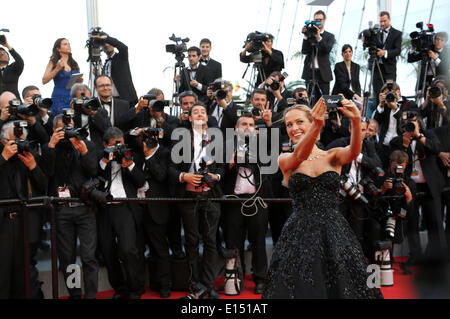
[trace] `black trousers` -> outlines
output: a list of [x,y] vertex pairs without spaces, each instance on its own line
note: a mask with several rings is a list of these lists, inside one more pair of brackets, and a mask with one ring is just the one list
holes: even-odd
[[[450,256],[450,191],[449,191],[442,193],[442,199],[441,197],[442,203],[442,214],[444,214],[444,207],[446,207],[446,221],[445,219],[446,225],[445,231],[446,235],[447,247],[449,258]],[[448,181],[446,187],[450,187],[450,183]]]
[[447,243],[446,243],[441,210],[441,198],[440,194],[434,198],[429,192],[429,189],[426,183],[417,183],[417,192],[425,192],[428,194],[424,197],[416,198],[416,208],[417,212],[420,205],[422,207],[422,211],[427,227],[428,244],[427,249],[427,253],[432,256],[437,257],[442,256],[442,252],[447,251]]
[[170,211],[168,228],[167,231],[167,236],[169,243],[170,248],[172,252],[177,251],[182,251],[182,247],[181,226],[181,218],[180,213],[178,209],[178,205],[175,203],[168,203]]
[[[241,262],[244,271],[244,243],[247,236],[251,245],[252,255],[252,264],[253,280],[257,283],[263,282],[267,272],[267,259],[265,237],[268,225],[268,209],[263,207],[257,202],[258,212],[252,216],[244,216],[241,212],[241,203],[235,204],[228,204],[226,212],[224,212],[226,237],[225,238],[226,244],[228,249],[238,249],[240,254]],[[245,215],[252,215],[255,211],[255,207],[251,208],[244,208]],[[239,195],[240,198],[248,198],[252,195],[244,194],[246,195]]]
[[170,289],[171,287],[170,256],[169,253],[169,244],[167,238],[167,224],[158,224],[153,220],[147,211],[144,215],[144,229],[149,240],[151,255],[155,259],[156,263],[156,275],[160,289]]
[[111,204],[98,214],[99,230],[98,237],[108,274],[108,279],[116,294],[140,296],[145,292],[145,272],[143,256],[143,242],[142,233],[133,215],[133,212],[127,204]]
[[315,76],[316,84],[313,91],[312,85],[313,85],[312,79],[307,81],[307,89],[309,94],[310,94],[309,98],[312,103],[312,107],[319,100],[322,95],[329,95],[330,91],[330,82],[323,81],[319,70],[313,70]]
[[[180,204],[179,207],[182,219],[185,235],[185,249],[191,273],[190,279],[190,283],[201,282],[206,288],[210,289],[214,288],[214,283],[216,275],[216,262],[218,254],[216,244],[216,234],[220,217],[220,204],[206,201],[199,201]],[[203,239],[203,256],[201,264],[200,262],[199,251],[200,239]],[[186,191],[186,198],[195,198],[196,195]]]
[[0,299],[21,299],[25,298],[25,287],[24,244],[23,221],[21,217],[18,217],[12,220],[5,218],[2,211],[0,214],[0,293]]
[[[85,206],[75,207],[61,206],[57,208],[56,215],[57,246],[57,251],[60,269],[63,274],[67,285],[67,278],[71,275],[73,271],[67,272],[67,267],[72,264],[76,264],[76,257],[77,237],[79,238],[80,244],[80,253],[82,264],[85,299],[92,299],[96,298],[98,287],[98,263],[96,259],[95,254],[97,243],[96,215],[89,207]],[[81,288],[67,288],[71,297],[81,297]]]

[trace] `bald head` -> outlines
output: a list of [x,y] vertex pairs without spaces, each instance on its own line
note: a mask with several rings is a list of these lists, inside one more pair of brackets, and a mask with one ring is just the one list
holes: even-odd
[[0,109],[4,109],[3,108],[8,106],[9,105],[9,101],[13,99],[16,99],[16,96],[12,93],[8,91],[4,91],[0,96]]

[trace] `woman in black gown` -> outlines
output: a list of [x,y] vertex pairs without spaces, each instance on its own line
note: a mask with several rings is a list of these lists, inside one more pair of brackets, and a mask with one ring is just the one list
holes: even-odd
[[358,241],[344,218],[338,211],[338,193],[340,172],[343,165],[352,161],[361,152],[361,114],[353,102],[345,100],[339,110],[352,121],[351,144],[345,148],[337,148],[327,151],[320,150],[315,144],[318,139],[323,126],[326,106],[322,97],[312,110],[304,106],[295,106],[286,110],[284,118],[288,134],[292,142],[297,145],[293,153],[285,153],[279,156],[279,163],[293,200],[293,213],[287,221],[280,237],[274,249],[262,298],[383,298],[379,288],[368,288],[367,279],[370,274],[366,272],[367,264]]

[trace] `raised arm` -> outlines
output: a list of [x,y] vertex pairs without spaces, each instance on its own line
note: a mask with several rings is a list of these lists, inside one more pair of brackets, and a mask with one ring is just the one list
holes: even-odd
[[306,133],[297,145],[293,153],[288,153],[282,154],[279,158],[279,166],[283,173],[296,169],[302,162],[306,160],[311,153],[314,146],[320,134],[322,128],[325,122],[324,117],[326,110],[326,106],[325,102],[322,97],[316,104],[312,110],[311,115],[313,119],[313,123]]
[[335,159],[336,165],[342,166],[349,163],[357,157],[361,152],[362,147],[361,116],[360,112],[356,106],[352,101],[344,99],[342,102],[343,106],[338,108],[341,112],[351,120],[351,136],[350,145],[344,148],[336,148]]
[[49,61],[49,62],[46,68],[44,75],[42,79],[42,83],[45,85],[46,84],[53,79],[56,75],[64,66],[62,62],[58,64],[54,69],[53,66],[53,62]]

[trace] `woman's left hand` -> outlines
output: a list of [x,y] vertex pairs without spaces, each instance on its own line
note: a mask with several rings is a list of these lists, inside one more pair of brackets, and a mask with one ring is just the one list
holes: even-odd
[[341,111],[342,114],[346,116],[351,120],[357,120],[361,118],[361,114],[355,103],[349,100],[345,99],[343,99],[341,103],[342,103],[343,107],[338,107],[338,110]]

